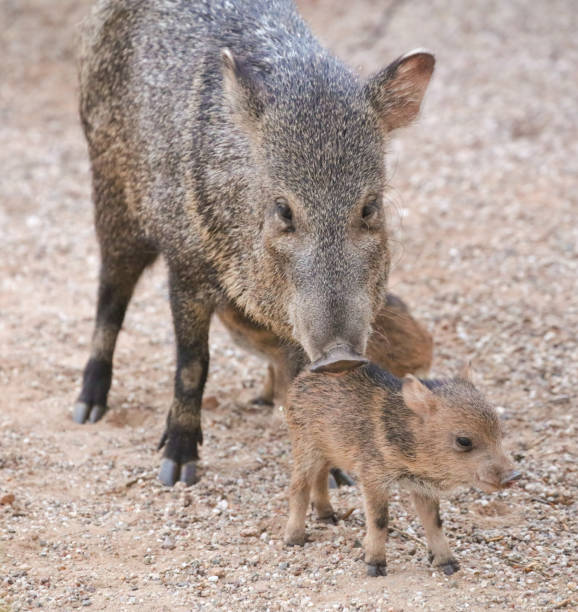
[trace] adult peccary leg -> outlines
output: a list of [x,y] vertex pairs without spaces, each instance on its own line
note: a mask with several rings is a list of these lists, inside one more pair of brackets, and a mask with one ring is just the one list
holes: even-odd
[[429,548],[429,552],[430,562],[435,566],[440,568],[447,575],[451,575],[459,570],[459,564],[452,554],[442,529],[442,523],[439,511],[439,501],[413,492],[412,496],[416,510],[424,527]]
[[273,366],[269,363],[268,367],[266,379],[261,393],[251,401],[251,404],[265,406],[273,406],[275,398],[275,371]]
[[208,371],[209,359],[208,335],[212,309],[211,302],[202,296],[202,292],[192,279],[171,272],[170,278],[171,288],[170,298],[175,330],[177,351],[177,361],[174,386],[174,398],[167,419],[166,429],[158,448],[164,447],[164,455],[159,474],[160,479],[166,486],[172,486],[179,480],[189,485],[197,481],[196,462],[199,458],[197,446],[203,442],[201,423],[201,402]]
[[94,422],[100,420],[107,410],[107,398],[112,379],[112,364],[115,345],[133,290],[143,270],[151,260],[135,259],[115,259],[105,256],[101,268],[95,329],[92,337],[90,357],[84,369],[82,390],[74,408],[73,418],[77,423]]
[[96,210],[95,223],[101,251],[101,265],[95,327],[91,344],[90,357],[84,369],[82,390],[74,407],[73,418],[77,423],[96,422],[105,414],[107,407],[107,397],[111,385],[113,357],[117,337],[123,322],[126,310],[136,284],[144,269],[156,259],[157,253],[153,246],[143,237],[140,230],[127,211],[122,182],[95,170],[94,177],[94,197]]

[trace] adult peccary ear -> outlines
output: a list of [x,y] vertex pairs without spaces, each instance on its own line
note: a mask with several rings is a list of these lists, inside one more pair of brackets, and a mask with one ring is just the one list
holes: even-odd
[[414,120],[418,114],[422,100],[434,70],[435,60],[434,56],[426,50],[418,49],[406,54],[397,59],[384,69],[369,79],[365,87],[367,97],[378,115],[381,123],[387,132],[406,126]]
[[224,96],[237,122],[246,128],[253,129],[264,112],[267,96],[264,86],[256,71],[252,70],[244,60],[234,56],[230,49],[225,48],[221,50]]
[[418,379],[409,373],[402,379],[402,394],[405,404],[415,413],[423,418],[429,417],[437,408],[437,399],[434,393]]

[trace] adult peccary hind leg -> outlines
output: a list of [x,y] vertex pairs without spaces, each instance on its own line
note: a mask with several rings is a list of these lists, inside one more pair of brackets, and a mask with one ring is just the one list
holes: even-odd
[[164,457],[160,466],[159,478],[165,485],[172,486],[179,480],[189,485],[198,481],[196,466],[198,458],[198,445],[203,443],[201,424],[201,402],[208,371],[209,358],[208,335],[212,309],[207,299],[201,297],[202,291],[186,276],[181,277],[171,270],[171,302],[177,346],[177,363],[174,387],[174,398],[167,419],[166,430],[161,439],[159,449],[164,447]]
[[92,337],[90,357],[84,369],[82,389],[74,407],[73,416],[74,421],[81,424],[86,422],[95,423],[103,417],[107,409],[107,397],[111,384],[113,355],[117,337],[123,322],[126,310],[136,284],[145,267],[152,263],[156,257],[156,253],[148,246],[143,245],[143,249],[139,255],[129,254],[109,253],[106,245],[102,245],[102,258],[98,295],[95,329]]
[[93,196],[95,207],[95,226],[100,247],[101,262],[98,293],[95,326],[91,344],[90,357],[84,369],[82,389],[74,407],[73,418],[77,423],[95,422],[102,418],[107,409],[107,397],[111,385],[113,356],[117,338],[122,325],[127,307],[137,282],[145,268],[154,262],[158,254],[156,249],[143,234],[138,224],[128,211],[126,184],[106,155],[92,159],[93,175]]

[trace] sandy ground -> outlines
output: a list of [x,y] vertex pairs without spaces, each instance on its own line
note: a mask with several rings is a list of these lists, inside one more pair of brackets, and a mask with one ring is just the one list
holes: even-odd
[[324,42],[365,74],[412,48],[424,45],[437,53],[438,65],[421,121],[390,144],[390,222],[396,257],[390,286],[407,300],[436,336],[435,374],[453,373],[459,360],[473,357],[478,383],[499,408],[507,431],[507,446],[525,475],[519,488],[489,497],[473,490],[457,493],[441,504],[447,532],[464,569],[448,579],[427,566],[422,531],[404,493],[394,495],[387,578],[366,579],[359,546],[364,524],[358,489],[342,489],[334,494],[337,508],[351,516],[331,528],[309,520],[310,541],[304,549],[285,549],[281,542],[290,461],[286,429],[279,415],[247,403],[263,380],[263,365],[234,347],[216,324],[212,336],[212,361],[204,417],[203,479],[196,487],[167,489],[155,480],[159,457],[155,451],[171,396],[173,342],[163,264],[146,274],[133,300],[117,350],[109,414],[97,425],[78,426],[70,420],[92,329],[98,261],[92,226],[87,155],[76,112],[75,35],[88,7],[87,0],[0,0],[0,610],[91,608],[101,610],[299,610],[538,610],[577,609],[577,427],[578,231],[577,12],[574,0],[554,0],[548,3],[439,0],[337,3],[326,0],[303,2],[303,12]]

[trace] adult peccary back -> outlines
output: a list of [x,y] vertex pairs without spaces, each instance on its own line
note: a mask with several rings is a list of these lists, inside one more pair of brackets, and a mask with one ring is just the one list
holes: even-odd
[[382,301],[390,264],[382,198],[386,183],[383,160],[386,134],[415,118],[435,64],[431,54],[419,51],[403,56],[365,82],[319,45],[288,0],[141,0],[104,0],[98,4],[86,28],[80,67],[80,110],[92,167],[96,228],[101,250],[101,269],[95,332],[74,417],[77,422],[96,421],[104,414],[111,380],[113,349],[132,291],[142,271],[160,252],[167,260],[177,353],[174,395],[161,445],[166,447],[159,477],[167,484],[196,480],[197,445],[202,443],[200,406],[209,364],[208,332],[211,315],[218,303],[228,302],[281,337],[297,341],[320,370],[346,370],[366,361],[363,355],[373,318]]
[[[367,345],[366,355],[370,361],[397,376],[412,374],[423,376],[427,375],[431,367],[433,355],[433,340],[431,335],[419,321],[414,318],[405,302],[397,296],[388,292],[383,303],[375,318]],[[252,401],[257,404],[274,405],[284,405],[288,386],[291,382],[308,363],[307,355],[298,344],[278,337],[269,329],[254,322],[228,302],[217,309],[218,316],[238,345],[268,362],[268,371],[265,384],[261,394]]]

